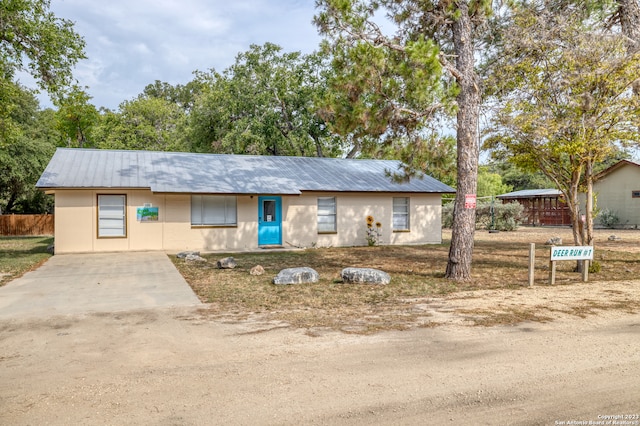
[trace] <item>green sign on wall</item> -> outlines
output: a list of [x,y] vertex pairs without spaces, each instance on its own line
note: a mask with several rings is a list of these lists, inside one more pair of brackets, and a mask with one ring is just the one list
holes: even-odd
[[147,221],[158,221],[158,214],[159,210],[158,207],[137,207],[137,220],[142,222]]

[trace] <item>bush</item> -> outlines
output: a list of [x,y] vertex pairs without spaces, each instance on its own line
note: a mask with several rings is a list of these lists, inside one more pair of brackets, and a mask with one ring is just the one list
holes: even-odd
[[616,212],[612,211],[608,209],[603,209],[598,215],[599,223],[606,228],[612,228],[619,223],[619,217]]
[[[496,201],[492,207],[492,202],[479,202],[476,208],[476,229],[493,229],[503,231],[512,231],[518,228],[523,208],[519,203],[515,202],[504,204]],[[448,203],[442,207],[442,226],[445,228],[451,228],[453,223],[453,213],[454,203]],[[492,217],[493,219],[493,227],[492,224]]]

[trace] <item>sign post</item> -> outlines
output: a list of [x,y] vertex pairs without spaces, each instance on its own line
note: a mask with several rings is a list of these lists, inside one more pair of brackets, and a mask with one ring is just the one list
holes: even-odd
[[584,260],[582,275],[583,282],[588,282],[588,277],[589,261],[593,260],[593,246],[552,246],[550,252],[550,268],[549,281],[551,285],[555,284],[556,261],[564,260]]
[[529,258],[529,276],[528,274],[529,287],[533,286],[535,275],[535,243],[530,243]]

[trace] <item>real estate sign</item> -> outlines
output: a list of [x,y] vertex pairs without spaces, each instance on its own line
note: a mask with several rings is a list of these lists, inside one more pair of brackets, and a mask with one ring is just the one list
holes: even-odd
[[593,246],[553,246],[551,249],[551,254],[550,261],[569,260],[593,260]]

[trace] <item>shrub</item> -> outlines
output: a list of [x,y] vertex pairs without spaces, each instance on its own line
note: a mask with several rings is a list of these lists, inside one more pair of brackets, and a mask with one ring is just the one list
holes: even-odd
[[[476,208],[476,229],[493,229],[503,231],[512,231],[518,228],[523,208],[519,203],[515,202],[504,204],[496,201],[492,207],[492,202],[479,202]],[[450,203],[443,206],[442,211],[442,226],[445,228],[451,228],[453,223],[453,213],[454,203]],[[492,217],[493,219],[493,227],[492,224]]]
[[598,218],[601,225],[607,228],[612,228],[619,223],[619,217],[616,212],[612,211],[608,209],[604,209],[598,214]]
[[454,202],[450,202],[448,203],[443,205],[442,208],[442,217],[441,219],[443,228],[452,228],[453,222],[453,214]]

